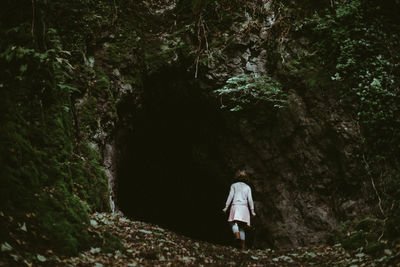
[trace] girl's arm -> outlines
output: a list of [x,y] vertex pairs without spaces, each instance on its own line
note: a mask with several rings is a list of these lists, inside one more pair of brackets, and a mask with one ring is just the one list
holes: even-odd
[[254,209],[254,202],[253,202],[251,189],[249,186],[248,197],[247,195],[248,201],[252,215],[254,216],[256,215]]
[[225,208],[224,207],[223,211],[226,212],[229,206],[232,201],[234,194],[234,190],[233,185],[231,185],[230,190],[226,203]]

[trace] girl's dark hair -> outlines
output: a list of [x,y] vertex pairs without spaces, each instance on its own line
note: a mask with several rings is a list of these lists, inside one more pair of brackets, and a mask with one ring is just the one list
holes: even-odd
[[237,171],[235,175],[234,180],[236,182],[241,182],[248,183],[249,181],[249,177],[247,171],[243,169],[241,169]]

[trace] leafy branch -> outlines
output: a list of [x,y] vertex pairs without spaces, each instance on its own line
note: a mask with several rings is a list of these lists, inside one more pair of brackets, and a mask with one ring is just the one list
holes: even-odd
[[[261,75],[257,73],[253,73],[249,74],[240,74],[232,77],[227,80],[225,86],[221,89],[213,91],[221,96],[221,108],[230,107],[230,111],[237,111],[241,110],[246,106],[259,103],[260,102],[267,102],[272,104],[274,108],[279,109],[285,107],[287,103],[287,95],[283,92],[281,84],[270,77],[266,75]],[[225,95],[229,100],[229,104],[225,105],[222,100]]]

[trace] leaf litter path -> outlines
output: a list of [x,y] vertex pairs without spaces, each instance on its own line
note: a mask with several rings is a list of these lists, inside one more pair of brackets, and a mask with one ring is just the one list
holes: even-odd
[[103,251],[98,247],[93,247],[81,253],[76,257],[69,257],[57,255],[50,250],[36,255],[32,262],[25,260],[23,265],[10,245],[6,242],[1,244],[1,253],[11,253],[10,255],[15,261],[8,260],[9,265],[3,265],[0,260],[0,266],[93,266],[97,267],[110,266],[347,266],[351,267],[374,266],[400,266],[400,245],[392,250],[386,249],[383,255],[372,257],[359,251],[347,252],[339,245],[310,247],[276,251],[270,249],[258,250],[239,250],[233,247],[217,245],[202,241],[197,241],[148,223],[133,221],[121,215],[106,213],[95,213],[90,216],[90,231],[104,236],[108,233],[118,236],[123,244],[123,248],[109,253]]
[[387,266],[396,266],[396,263],[387,263],[388,257],[375,259],[361,252],[348,253],[340,245],[303,248],[298,248],[293,250],[275,251],[270,249],[260,250],[240,250],[232,247],[217,245],[202,241],[197,241],[164,229],[158,226],[142,222],[132,221],[121,215],[105,213],[96,213],[91,216],[91,231],[100,233],[109,232],[119,236],[124,246],[123,251],[116,251],[112,253],[103,253],[100,248],[93,248],[82,253],[77,257],[61,257],[56,259],[53,264],[67,266],[157,266],[260,266]]

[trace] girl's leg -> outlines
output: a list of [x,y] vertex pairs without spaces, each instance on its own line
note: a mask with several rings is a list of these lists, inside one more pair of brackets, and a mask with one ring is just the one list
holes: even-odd
[[243,228],[240,228],[239,232],[240,238],[241,240],[245,240],[245,232]]
[[235,221],[233,222],[232,223],[232,227],[233,235],[234,233],[236,239],[240,239],[240,235],[238,223]]
[[246,248],[245,243],[245,229],[244,231],[245,225],[243,224],[244,223],[240,224],[239,230],[239,234],[241,242],[241,248],[244,249]]
[[240,229],[239,233],[241,242],[241,248],[244,249],[246,248],[245,241],[245,233],[244,229]]

